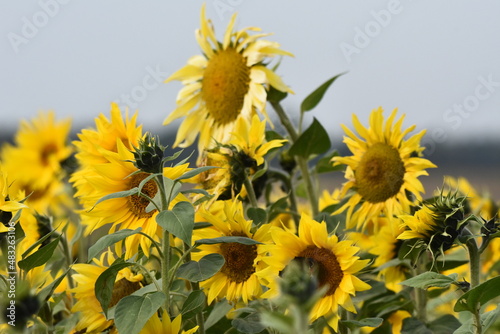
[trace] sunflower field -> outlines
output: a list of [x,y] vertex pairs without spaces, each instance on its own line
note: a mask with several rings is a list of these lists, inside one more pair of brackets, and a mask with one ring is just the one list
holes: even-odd
[[[477,192],[465,178],[446,177],[440,190],[424,189],[420,179],[437,166],[426,158],[422,140],[426,131],[404,123],[404,113],[375,108],[366,121],[352,115],[352,124],[343,125],[344,142],[351,154],[342,156],[331,145],[328,133],[317,119],[306,125],[303,116],[314,109],[341,73],[322,84],[301,102],[297,117],[283,108],[282,101],[295,92],[279,77],[279,64],[294,56],[255,27],[237,30],[234,14],[223,35],[218,37],[203,5],[196,37],[201,53],[188,59],[186,64],[164,82],[181,81],[175,108],[164,121],[164,126],[181,118],[174,143],[161,142],[159,135],[143,131],[137,114],[111,104],[110,112],[96,117],[94,127],[79,130],[76,138],[70,139],[71,121],[58,118],[54,112],[42,112],[34,119],[21,121],[12,143],[4,143],[0,149],[0,333],[118,333],[122,334],[235,333],[441,333],[500,333],[500,228],[498,202]],[[331,190],[324,178],[334,172],[346,178],[341,188]],[[280,121],[271,124],[271,115]]]

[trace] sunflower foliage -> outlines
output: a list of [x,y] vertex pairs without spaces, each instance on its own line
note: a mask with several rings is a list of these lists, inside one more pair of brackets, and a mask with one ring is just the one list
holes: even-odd
[[[499,202],[478,193],[465,178],[446,177],[441,189],[433,194],[423,187],[420,178],[437,166],[427,159],[421,142],[426,130],[414,133],[415,126],[404,127],[404,115],[395,110],[388,114],[380,107],[373,110],[367,121],[352,117],[352,125],[342,125],[349,155],[339,155],[342,143],[332,143],[327,130],[315,116],[308,125],[305,120],[346,73],[335,75],[310,93],[292,115],[281,104],[292,92],[278,73],[278,64],[293,55],[253,27],[236,31],[234,14],[220,40],[202,8],[196,37],[202,51],[165,81],[179,80],[184,86],[177,96],[176,109],[165,118],[165,125],[181,117],[174,142],[164,146],[159,136],[143,130],[137,111],[131,115],[112,102],[110,113],[95,117],[95,126],[80,130],[76,138],[69,139],[71,121],[57,119],[55,113],[40,113],[34,120],[23,120],[12,142],[3,144],[0,150],[0,333],[297,333],[492,333],[500,330],[500,252]],[[332,174],[344,175],[345,182],[338,188],[330,180]],[[192,157],[177,147],[197,147]],[[279,121],[271,128],[268,108]]]

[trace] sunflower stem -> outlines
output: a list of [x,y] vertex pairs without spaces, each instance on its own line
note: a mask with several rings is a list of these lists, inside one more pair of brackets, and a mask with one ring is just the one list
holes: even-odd
[[[297,156],[296,159],[300,169],[301,169],[302,177],[305,183],[309,201],[310,203],[313,217],[319,213],[318,206],[318,199],[316,194],[307,162],[307,159],[302,157]],[[272,106],[277,114],[282,124],[287,131],[293,143],[296,142],[299,137],[299,133],[295,129],[291,121],[279,102],[270,102]]]
[[[205,333],[204,323],[205,321],[203,313],[203,309],[196,314],[196,318],[197,324],[199,327],[198,329],[198,333],[202,334],[206,334]],[[184,251],[183,258],[185,259],[185,263],[191,261],[191,251],[195,248],[190,246],[184,242],[183,246],[184,247]],[[200,286],[198,282],[190,282],[192,290],[195,291],[200,290]],[[206,302],[205,305],[206,307]]]
[[254,191],[252,183],[249,178],[248,172],[246,171],[245,170],[245,175],[244,182],[245,188],[247,192],[248,197],[253,208],[258,208],[258,203],[255,192]]
[[[162,290],[166,297],[164,305],[165,311],[170,314],[169,312],[170,304],[170,300],[169,271],[171,259],[170,234],[167,230],[163,230],[163,237],[162,244],[163,254],[161,264]],[[169,201],[167,199],[164,181],[163,174],[159,174],[156,178],[159,188],[161,200],[161,210],[168,210],[169,205]]]

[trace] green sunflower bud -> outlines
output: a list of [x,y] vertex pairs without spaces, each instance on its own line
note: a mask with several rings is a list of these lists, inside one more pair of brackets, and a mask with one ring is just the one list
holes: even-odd
[[139,148],[136,147],[134,152],[133,152],[135,160],[133,163],[139,169],[145,172],[150,173],[156,173],[160,172],[162,167],[165,147],[161,145],[158,137],[153,137],[150,133],[146,133],[143,139],[139,141]]

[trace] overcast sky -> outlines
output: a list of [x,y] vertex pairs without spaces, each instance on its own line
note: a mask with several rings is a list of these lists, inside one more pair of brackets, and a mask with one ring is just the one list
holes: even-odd
[[[221,38],[232,13],[238,12],[237,27],[258,26],[265,32],[275,33],[267,39],[280,42],[282,48],[293,53],[296,58],[284,58],[278,72],[296,93],[284,102],[285,107],[296,117],[301,100],[320,84],[336,74],[347,71],[333,86],[319,107],[308,115],[317,117],[328,129],[332,137],[341,136],[340,122],[351,126],[351,114],[356,113],[365,124],[371,110],[381,105],[388,113],[395,107],[407,114],[406,125],[416,124],[418,129],[428,128],[427,144],[485,138],[500,138],[500,1],[409,1],[291,1],[207,0],[207,15],[215,24],[217,37]],[[55,110],[59,117],[72,116],[74,132],[93,123],[93,119],[101,112],[108,114],[110,102],[114,101],[139,111],[139,121],[154,132],[175,131],[175,125],[161,127],[161,121],[175,108],[175,97],[181,86],[180,82],[162,83],[165,78],[184,65],[189,57],[201,53],[193,33],[199,26],[199,17],[202,1],[56,0],[24,1],[0,1],[0,129],[16,129],[19,119],[32,117],[40,110]]]

